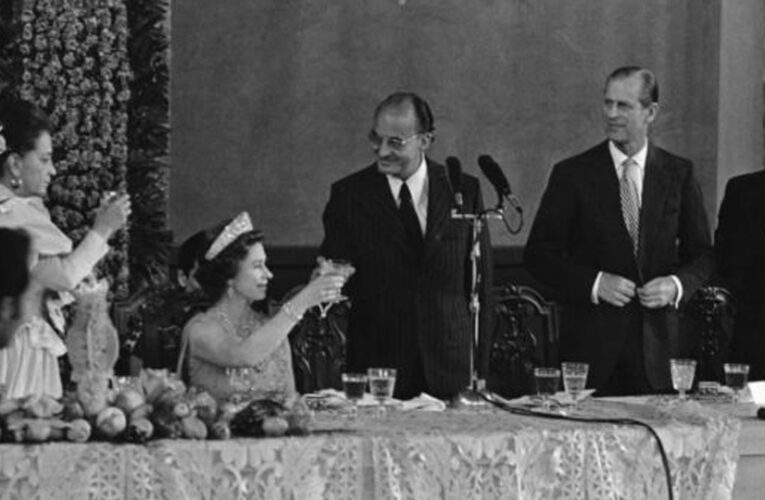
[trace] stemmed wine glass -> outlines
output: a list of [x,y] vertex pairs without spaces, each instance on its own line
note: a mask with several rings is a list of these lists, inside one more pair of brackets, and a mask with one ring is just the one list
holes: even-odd
[[674,389],[678,391],[680,400],[686,399],[686,391],[690,390],[693,384],[696,366],[696,360],[692,359],[684,359],[672,358],[670,360],[671,378]]
[[371,393],[378,403],[377,415],[380,419],[386,415],[386,403],[392,398],[394,390],[396,378],[396,369],[388,368],[369,368],[367,374]]
[[226,369],[226,373],[229,379],[230,384],[236,393],[232,398],[235,403],[246,401],[251,394],[253,374],[254,374],[254,368],[249,366],[241,366],[239,367],[230,367]]
[[589,367],[588,363],[570,362],[564,362],[561,364],[564,389],[572,401],[572,406],[576,408],[578,401],[579,395],[585,390]]
[[[320,258],[318,273],[321,276],[336,274],[347,280],[355,270],[350,262],[342,259],[326,259]],[[318,305],[321,319],[325,319],[330,308],[335,304],[347,299],[347,297],[341,295],[336,299],[332,301],[322,303]]]

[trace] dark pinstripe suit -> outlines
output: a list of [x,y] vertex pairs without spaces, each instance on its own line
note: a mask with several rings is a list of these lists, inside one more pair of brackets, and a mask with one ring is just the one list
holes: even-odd
[[[469,353],[472,336],[472,326],[468,305],[470,277],[470,228],[465,222],[451,220],[452,197],[443,166],[428,160],[428,211],[423,257],[418,260],[408,245],[403,225],[387,180],[374,164],[335,183],[323,216],[325,236],[321,249],[323,257],[349,259],[357,269],[346,288],[352,302],[347,341],[347,365],[349,370],[358,371],[374,366],[398,368],[396,396],[406,398],[424,391],[442,398],[450,397],[466,387],[469,380]],[[464,174],[462,182],[466,211],[482,210],[482,200],[477,179]],[[483,290],[489,290],[491,258],[487,231],[482,240],[483,266],[486,270]]]

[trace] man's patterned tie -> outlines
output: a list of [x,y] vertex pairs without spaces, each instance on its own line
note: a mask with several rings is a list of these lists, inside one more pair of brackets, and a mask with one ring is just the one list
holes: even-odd
[[620,191],[622,212],[626,227],[633,243],[633,253],[638,256],[639,238],[640,200],[637,188],[638,184],[639,167],[636,161],[631,158],[627,158],[622,164],[623,170],[620,182]]

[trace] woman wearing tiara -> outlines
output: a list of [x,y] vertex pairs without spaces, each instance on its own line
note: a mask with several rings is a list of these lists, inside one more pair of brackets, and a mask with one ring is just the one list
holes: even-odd
[[188,371],[191,384],[205,390],[218,400],[225,400],[235,396],[286,399],[295,394],[295,388],[288,334],[308,308],[338,299],[346,278],[339,275],[317,276],[270,318],[253,310],[250,304],[265,298],[268,282],[273,276],[267,267],[261,232],[254,229],[246,211],[227,224],[208,233],[211,243],[195,275],[197,280],[214,304],[207,311],[192,318],[184,329],[179,369],[188,348]]
[[103,204],[98,211],[92,228],[75,249],[71,240],[53,223],[42,201],[55,170],[52,160],[52,144],[48,117],[32,103],[16,100],[5,105],[0,110],[0,227],[23,228],[30,234],[32,246],[30,267],[31,279],[21,303],[21,317],[8,347],[0,351],[0,385],[4,386],[4,397],[11,398],[46,395],[57,399],[63,394],[57,358],[67,352],[64,343],[53,328],[54,324],[63,333],[60,313],[51,299],[51,295],[71,290],[92,271],[97,262],[109,251],[107,242],[111,235],[125,224],[130,213],[130,202],[128,196],[121,196]]

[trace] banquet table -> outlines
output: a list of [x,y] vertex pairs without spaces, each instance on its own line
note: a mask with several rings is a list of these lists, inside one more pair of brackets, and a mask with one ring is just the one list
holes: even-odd
[[[646,429],[636,426],[564,421],[516,415],[496,409],[441,412],[391,411],[383,419],[366,409],[354,420],[347,419],[342,411],[316,412],[313,432],[308,436],[238,439],[223,441],[160,440],[143,445],[94,442],[81,444],[60,442],[32,445],[0,444],[0,499],[238,499],[524,499],[668,499],[666,478],[655,439]],[[668,456],[675,499],[731,499],[738,456],[740,420],[696,402],[656,398],[645,402],[590,400],[580,403],[576,415],[636,419],[651,425],[660,436]]]

